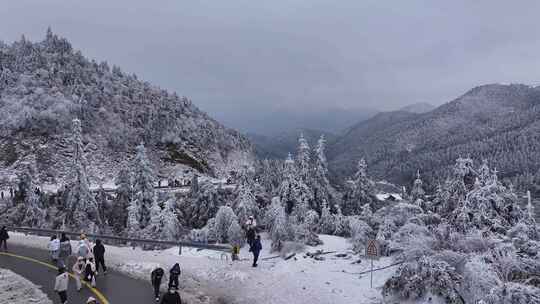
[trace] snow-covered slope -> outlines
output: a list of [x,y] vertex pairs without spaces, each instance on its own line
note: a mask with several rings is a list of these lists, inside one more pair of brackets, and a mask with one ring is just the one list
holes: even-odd
[[37,286],[23,277],[9,270],[0,268],[0,303],[11,304],[27,304],[31,303],[44,304],[51,304],[53,303],[42,291],[39,286]]
[[40,181],[52,182],[64,179],[66,164],[71,152],[70,138],[72,118],[81,119],[90,174],[96,179],[109,179],[118,171],[119,163],[131,158],[136,145],[143,142],[149,151],[150,158],[160,174],[164,175],[187,166],[208,174],[220,174],[244,161],[252,161],[252,150],[249,141],[236,131],[226,128],[193,105],[189,99],[164,90],[123,72],[116,66],[110,68],[107,62],[98,62],[85,58],[80,51],[74,50],[68,41],[55,35],[49,31],[44,41],[33,43],[23,38],[10,45],[0,43],[0,177],[11,178],[26,162],[36,165]]

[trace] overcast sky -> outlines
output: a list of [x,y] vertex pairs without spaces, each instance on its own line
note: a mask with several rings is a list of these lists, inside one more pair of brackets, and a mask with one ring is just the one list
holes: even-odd
[[162,0],[156,1],[114,0],[7,0],[0,4],[0,39],[10,43],[24,34],[32,40],[43,40],[48,24],[58,34],[67,38],[88,57],[118,65],[125,71],[136,73],[140,78],[187,96],[203,109],[211,113],[239,108],[292,107],[310,109],[329,107],[394,109],[415,102],[443,103],[457,97],[473,86],[493,82],[535,84],[540,82],[540,1],[454,0],[450,1],[278,0],[266,1],[240,0],[212,1]]

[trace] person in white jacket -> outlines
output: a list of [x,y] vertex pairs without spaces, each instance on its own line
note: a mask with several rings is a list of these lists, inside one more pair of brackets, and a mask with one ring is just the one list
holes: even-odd
[[53,235],[50,240],[49,244],[48,245],[48,249],[50,253],[52,261],[56,264],[58,263],[59,256],[60,250],[60,241],[57,237],[56,235]]
[[81,279],[85,278],[84,277],[84,273],[86,264],[84,258],[80,257],[76,260],[78,261],[73,265],[72,270],[75,277],[76,284],[77,288],[77,291],[80,291],[82,287]]
[[56,276],[54,289],[59,295],[61,304],[66,304],[67,302],[67,293],[69,278],[67,273],[63,267],[60,267],[58,270],[59,274]]

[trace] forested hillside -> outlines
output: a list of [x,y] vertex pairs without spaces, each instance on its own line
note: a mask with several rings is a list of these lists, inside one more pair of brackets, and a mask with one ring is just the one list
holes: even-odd
[[111,179],[118,170],[118,163],[131,159],[137,144],[143,142],[149,151],[149,158],[160,173],[184,165],[209,174],[218,174],[241,162],[252,160],[251,146],[246,138],[235,131],[226,128],[193,105],[190,100],[138,79],[137,75],[129,75],[116,66],[110,67],[107,62],[97,62],[86,58],[65,39],[55,35],[49,29],[44,40],[40,42],[30,42],[23,37],[10,45],[0,42],[0,174],[5,180],[15,175],[28,162],[37,168],[37,178],[42,181],[56,182],[66,177],[65,163],[70,155],[70,146],[67,139],[71,133],[72,119],[81,119],[84,148],[89,153],[88,168],[91,177]]
[[329,148],[330,167],[336,177],[341,178],[349,176],[352,170],[349,164],[355,159],[365,157],[370,167],[371,173],[377,177],[404,184],[411,179],[416,171],[420,170],[425,179],[432,185],[437,181],[443,181],[450,171],[449,168],[456,158],[469,155],[475,159],[486,160],[504,177],[516,177],[527,171],[534,175],[540,167],[540,88],[521,85],[485,85],[473,89],[455,100],[445,104],[432,111],[422,114],[402,112],[382,113],[351,128],[347,134],[332,144]]

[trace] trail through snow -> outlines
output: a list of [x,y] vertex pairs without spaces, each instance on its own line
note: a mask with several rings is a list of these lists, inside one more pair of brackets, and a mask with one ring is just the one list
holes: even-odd
[[29,304],[33,303],[42,304],[51,304],[53,303],[40,288],[40,287],[34,284],[23,277],[7,269],[0,268],[0,304]]

